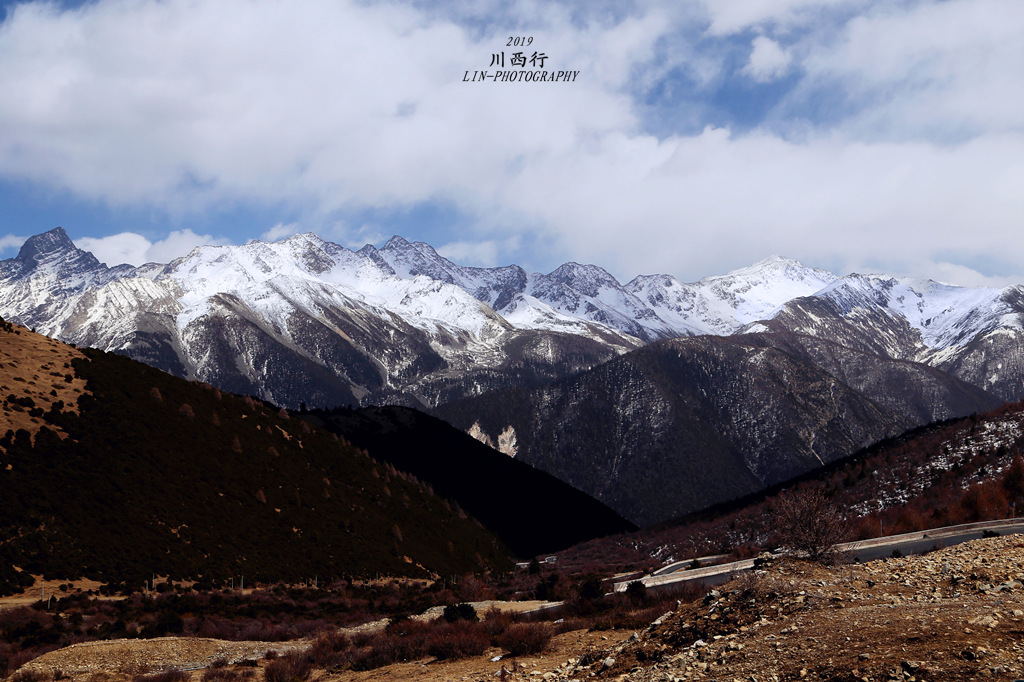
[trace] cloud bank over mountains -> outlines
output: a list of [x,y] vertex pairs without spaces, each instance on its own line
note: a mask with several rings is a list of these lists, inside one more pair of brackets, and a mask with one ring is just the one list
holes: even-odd
[[[621,277],[658,270],[692,280],[779,252],[838,271],[881,269],[975,285],[1023,281],[1024,271],[1007,256],[1024,246],[1019,217],[1024,213],[1024,12],[1010,0],[926,2],[823,0],[700,2],[449,4],[224,0],[214,3],[101,0],[77,6],[32,2],[11,6],[0,31],[0,195],[41,187],[42,201],[74,201],[155,214],[153,225],[119,224],[77,235],[70,215],[66,225],[81,246],[113,261],[168,260],[200,242],[228,243],[310,229],[345,243],[396,233],[449,247],[446,252],[484,266],[520,261],[540,269],[563,260],[603,263]],[[545,53],[547,69],[579,69],[575,83],[464,83],[465,71],[484,70],[516,35],[534,38],[526,53]],[[243,206],[263,223],[214,230],[202,218],[227,206]],[[53,226],[3,224],[0,233],[30,234]],[[449,218],[416,222],[423,206]]]

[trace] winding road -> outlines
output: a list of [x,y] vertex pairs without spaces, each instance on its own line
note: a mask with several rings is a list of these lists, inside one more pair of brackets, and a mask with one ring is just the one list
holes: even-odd
[[[854,560],[864,562],[891,556],[897,550],[904,555],[917,554],[939,547],[946,547],[982,537],[986,532],[1004,535],[1024,533],[1024,518],[991,521],[939,528],[898,535],[887,536],[838,545],[837,549],[852,556]],[[684,583],[696,580],[705,585],[717,585],[728,581],[735,574],[751,570],[755,566],[752,559],[691,569],[692,559],[675,563],[661,568],[649,575],[639,579],[649,590],[680,586]],[[614,584],[614,591],[624,591],[631,580]],[[724,556],[698,558],[702,562]]]

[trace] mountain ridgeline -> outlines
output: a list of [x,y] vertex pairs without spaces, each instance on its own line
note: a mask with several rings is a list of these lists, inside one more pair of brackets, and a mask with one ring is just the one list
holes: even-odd
[[687,283],[665,274],[642,275],[624,284],[598,266],[567,263],[544,275],[514,266],[475,268],[454,264],[426,245],[394,237],[381,248],[368,245],[355,252],[311,234],[238,246],[202,246],[168,264],[106,267],[58,228],[29,239],[16,257],[0,262],[0,314],[59,339],[130,356],[175,374],[294,408],[397,404],[425,409],[464,430],[477,423],[489,436],[515,432],[519,459],[586,491],[634,523],[653,523],[724,501],[833,461],[877,440],[934,420],[960,416],[1024,397],[1024,287],[968,288],[877,274],[837,275],[776,256],[732,272]]

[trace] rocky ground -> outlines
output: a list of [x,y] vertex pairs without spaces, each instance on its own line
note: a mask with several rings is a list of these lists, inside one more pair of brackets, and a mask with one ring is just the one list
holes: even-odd
[[733,581],[696,603],[684,605],[600,660],[566,671],[565,678],[582,679],[591,676],[635,682],[657,682],[694,679],[747,680],[965,680],[982,679],[1015,680],[1024,674],[1024,538],[1014,536],[974,541],[917,557],[882,560],[861,565],[819,566],[793,561],[781,562]]
[[[454,680],[462,682],[489,680],[621,680],[625,682],[673,682],[679,680],[736,680],[763,682],[769,680],[1016,680],[1024,675],[1024,536],[1009,536],[975,541],[912,558],[896,558],[860,565],[823,566],[784,560],[733,580],[695,603],[683,604],[640,632],[570,632],[556,637],[548,653],[520,660],[494,660],[501,652],[493,649],[481,657],[448,663],[414,661],[363,673],[313,673],[312,679],[342,682],[370,680]],[[62,654],[73,657],[60,663],[64,671],[73,670],[74,656],[83,656],[89,647],[51,653],[27,667],[53,675],[44,659]],[[217,653],[194,650],[191,657],[203,662]],[[137,643],[103,643],[109,647],[142,645]],[[202,671],[195,671],[192,679],[201,680]]]

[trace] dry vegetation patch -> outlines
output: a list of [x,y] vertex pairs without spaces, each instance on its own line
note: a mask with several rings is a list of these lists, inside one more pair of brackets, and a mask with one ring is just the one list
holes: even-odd
[[[71,360],[86,357],[76,348],[33,332],[24,327],[0,320],[0,399],[3,405],[0,414],[0,436],[8,430],[16,431],[24,429],[34,436],[47,423],[43,416],[57,406],[59,411],[78,413],[77,399],[85,392],[85,380],[76,377]],[[51,429],[62,435],[57,426],[49,425]]]

